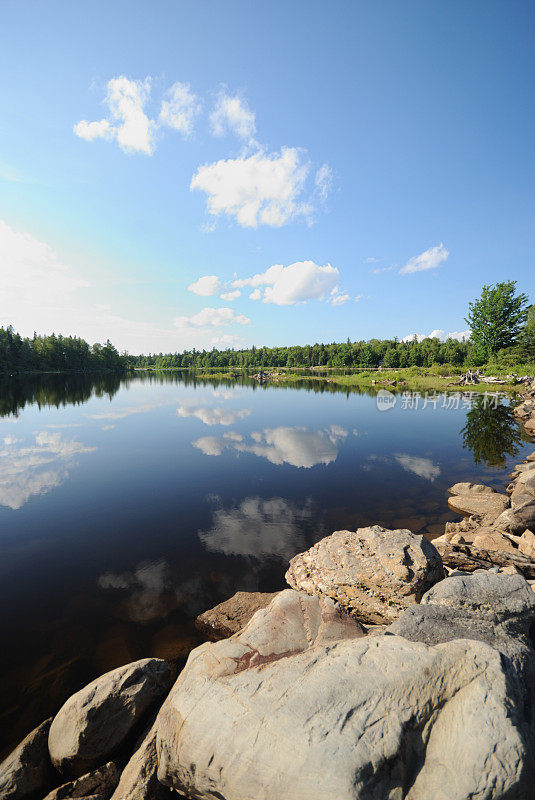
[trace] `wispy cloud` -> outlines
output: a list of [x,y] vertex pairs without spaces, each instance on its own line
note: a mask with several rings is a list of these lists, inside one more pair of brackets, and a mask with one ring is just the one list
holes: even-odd
[[419,255],[411,258],[406,263],[401,269],[399,274],[405,275],[437,268],[449,258],[449,252],[445,247],[443,243],[442,243],[425,251]]

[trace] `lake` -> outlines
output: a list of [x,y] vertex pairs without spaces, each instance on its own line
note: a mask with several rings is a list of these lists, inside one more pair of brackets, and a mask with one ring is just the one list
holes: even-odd
[[296,386],[194,380],[183,373],[141,373],[129,378],[64,376],[3,380],[0,393],[0,622],[4,653],[0,668],[0,751],[18,741],[85,683],[111,668],[144,657],[183,658],[199,641],[192,622],[196,615],[240,590],[274,591],[283,587],[288,560],[334,530],[378,523],[388,527],[406,527],[431,538],[443,532],[445,521],[458,518],[447,506],[447,488],[456,481],[483,481],[503,491],[511,465],[534,448],[522,439],[506,399],[455,394],[426,398],[400,394],[383,398],[304,379]]

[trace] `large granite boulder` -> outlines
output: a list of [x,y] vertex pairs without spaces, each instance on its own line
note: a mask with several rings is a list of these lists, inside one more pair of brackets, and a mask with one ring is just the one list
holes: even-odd
[[53,720],[49,734],[49,749],[51,760],[60,772],[71,777],[79,777],[104,763],[120,747],[149,709],[165,697],[171,682],[171,668],[162,659],[148,658],[118,668],[100,677],[69,698]]
[[153,723],[142,738],[122,773],[118,784],[110,800],[166,800],[177,796],[157,780],[156,733],[156,728]]
[[314,595],[331,597],[350,613],[362,622],[373,624],[390,623],[399,616],[406,607],[419,601],[420,597],[435,583],[444,577],[441,558],[434,546],[422,536],[412,534],[409,530],[391,530],[376,525],[360,529],[355,532],[338,531],[320,541],[307,551],[295,556],[291,561],[285,578],[291,587]]
[[404,614],[389,627],[387,631],[413,641],[423,642],[432,645],[463,638],[486,642],[509,658],[517,671],[527,682],[531,682],[535,674],[535,654],[531,637],[535,619],[535,594],[523,576],[484,571],[480,571],[470,575],[450,577],[437,584],[423,596],[420,605],[409,607]]
[[227,638],[244,628],[256,611],[267,606],[273,600],[277,593],[253,592],[238,591],[232,597],[199,615],[195,621],[195,626],[204,636],[213,641],[217,641],[223,638]]
[[43,800],[73,800],[76,798],[87,798],[95,795],[103,800],[109,800],[119,780],[119,772],[114,762],[109,762],[98,769],[79,778],[62,785],[48,794]]
[[[532,753],[523,708],[525,699],[520,681],[509,661],[483,641],[456,640],[432,647],[392,635],[360,636],[336,640],[338,624],[324,623],[324,636],[318,636],[326,601],[287,591],[255,615],[244,630],[229,639],[195,648],[156,720],[159,781],[198,800],[304,800],[402,800],[507,800],[530,797]],[[358,632],[342,626],[345,634]]]
[[33,730],[0,765],[0,799],[5,800],[23,800],[38,793],[44,795],[53,784],[53,772],[48,753],[48,736],[52,718],[50,718]]

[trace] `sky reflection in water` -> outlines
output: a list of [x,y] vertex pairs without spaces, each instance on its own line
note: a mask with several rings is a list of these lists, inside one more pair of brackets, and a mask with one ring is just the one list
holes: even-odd
[[481,408],[403,410],[400,405],[380,414],[374,396],[342,392],[250,386],[194,383],[169,374],[119,381],[111,375],[93,383],[80,375],[5,385],[0,410],[0,623],[4,640],[10,642],[11,659],[0,668],[0,729],[14,742],[59,706],[65,697],[96,675],[121,663],[150,655],[181,657],[198,641],[191,622],[195,615],[240,590],[272,591],[282,587],[288,559],[334,530],[375,523],[436,535],[454,515],[447,509],[446,490],[454,481],[479,479],[503,489],[515,450],[530,450],[518,437],[518,428],[505,405],[493,415]]

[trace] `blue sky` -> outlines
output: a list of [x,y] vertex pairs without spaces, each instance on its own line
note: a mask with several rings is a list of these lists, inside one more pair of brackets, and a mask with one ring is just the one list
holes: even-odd
[[131,352],[165,351],[196,347],[286,344],[464,331],[467,304],[486,283],[513,278],[534,300],[534,143],[535,7],[529,2],[483,0],[439,2],[234,2],[51,2],[3,0],[0,33],[0,262],[0,321],[25,333],[53,331],[80,335],[92,342],[108,338]]

